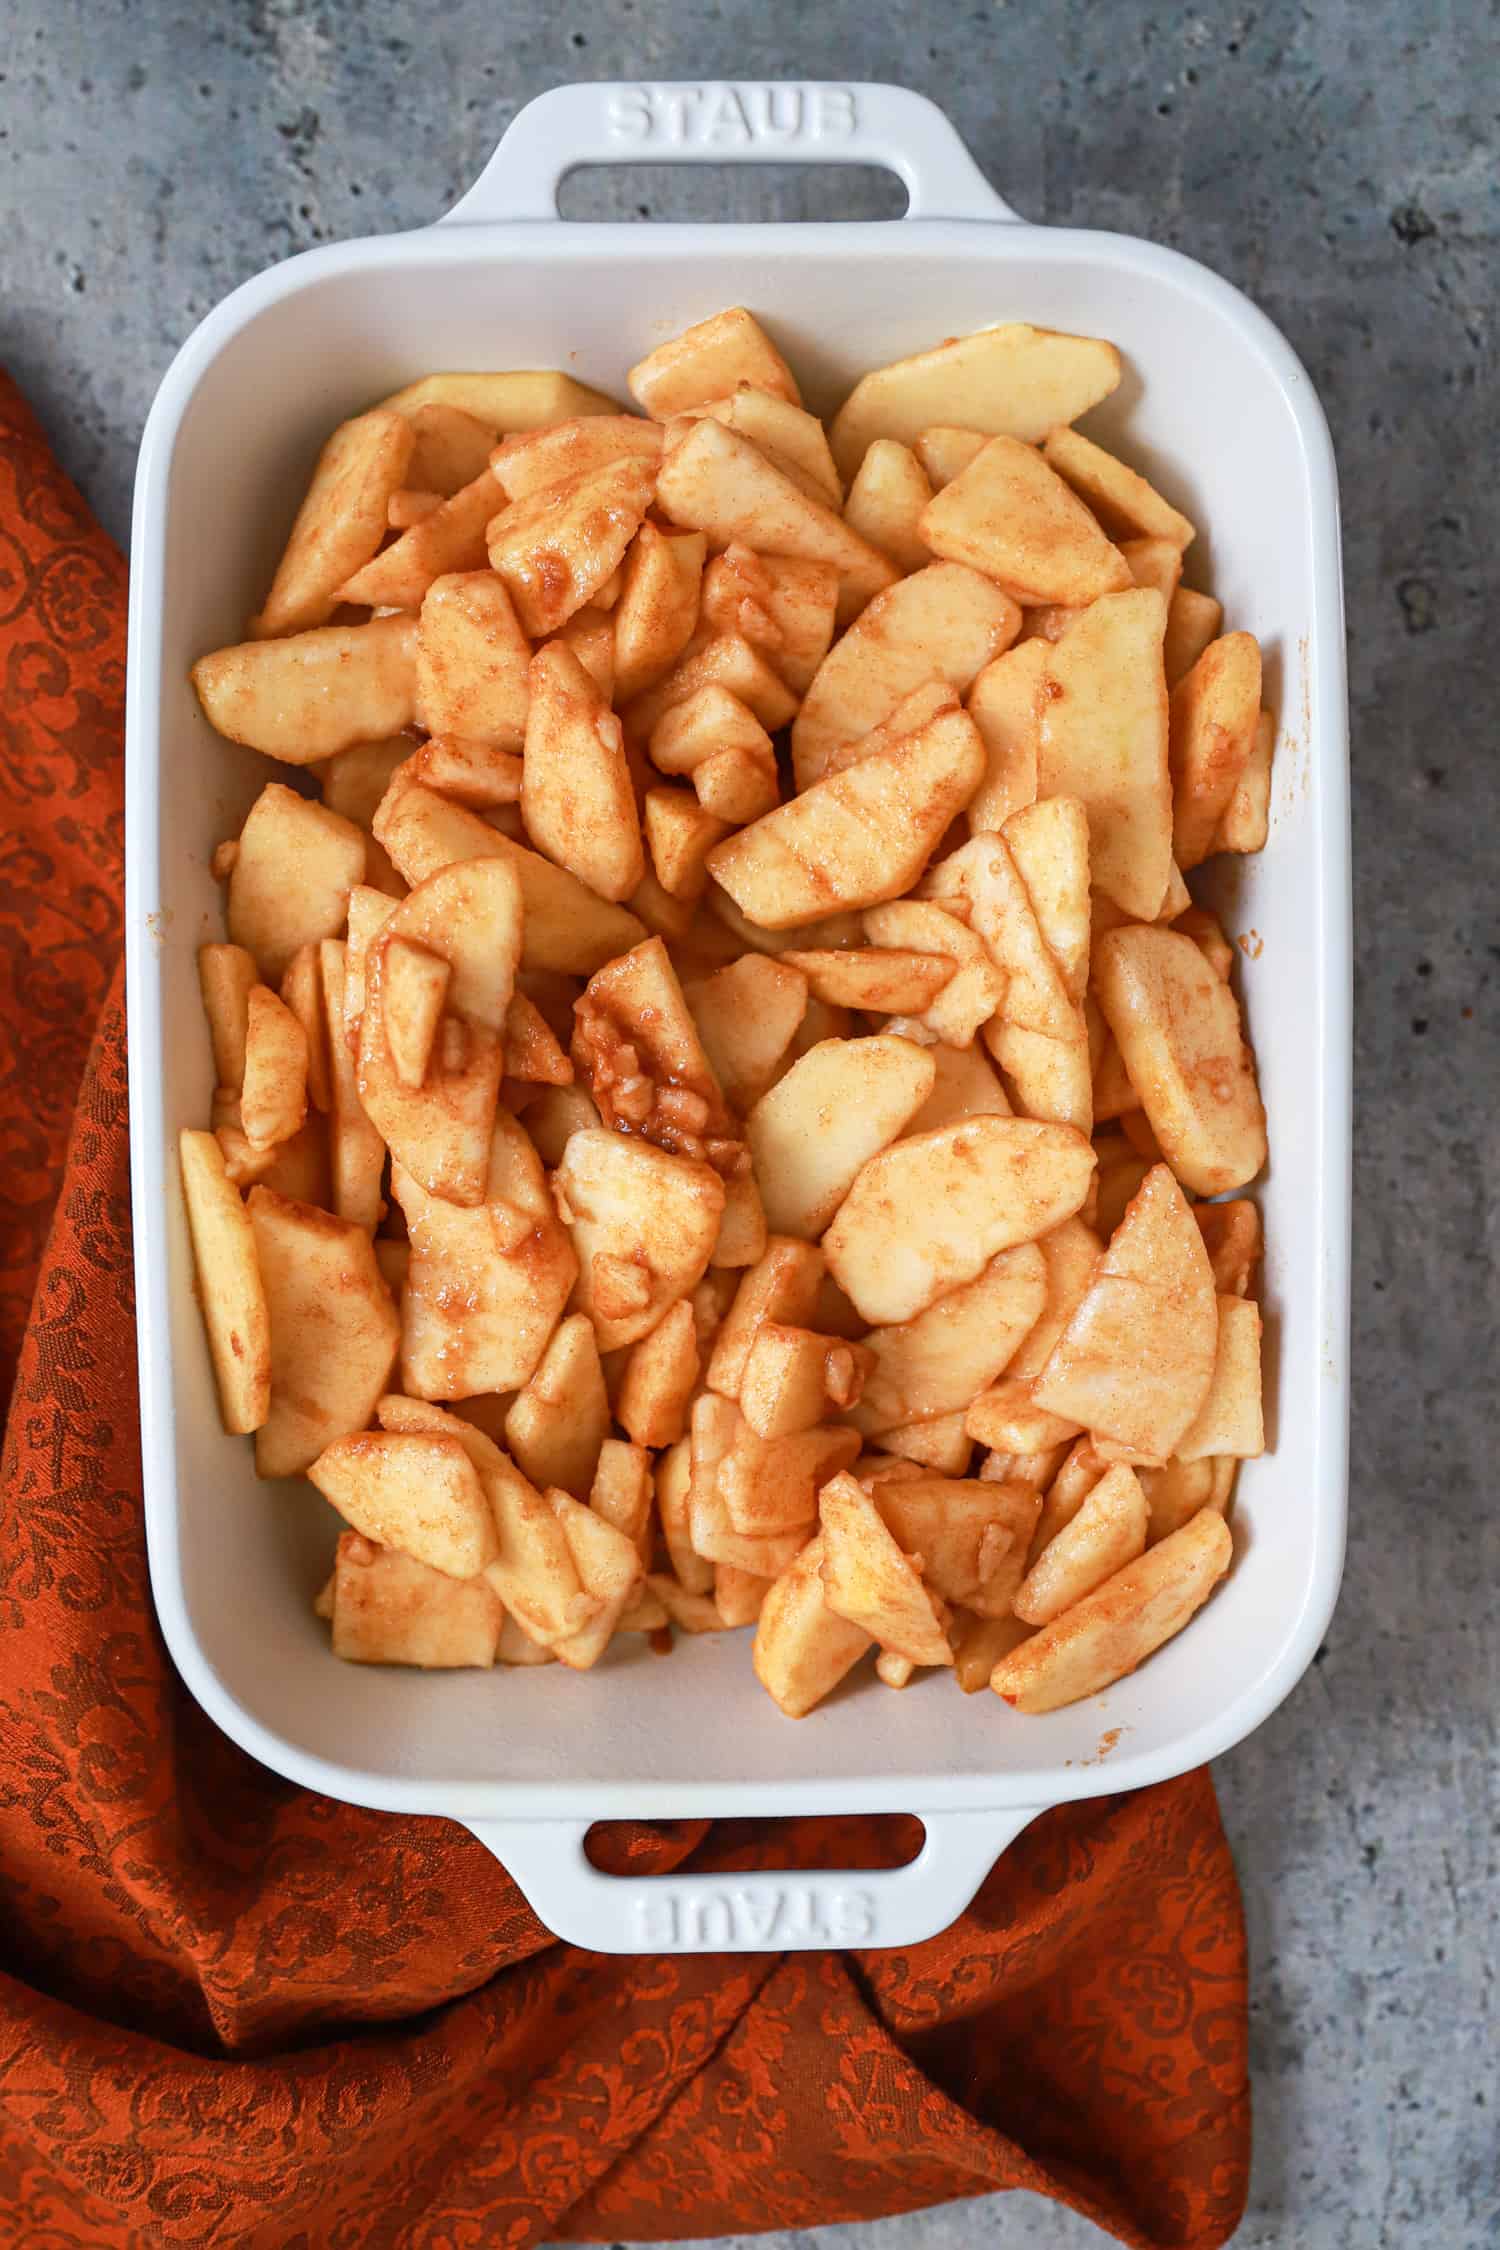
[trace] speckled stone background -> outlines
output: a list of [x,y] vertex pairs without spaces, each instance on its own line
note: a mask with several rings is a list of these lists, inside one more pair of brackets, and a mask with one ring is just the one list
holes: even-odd
[[[886,0],[603,0],[455,0],[300,7],[290,0],[8,0],[0,43],[0,354],[31,390],[68,464],[110,527],[124,538],[136,439],[160,372],[197,318],[249,273],[310,243],[427,222],[469,183],[520,102],[567,77],[837,76],[898,79],[943,102],[997,185],[1028,218],[1136,232],[1185,249],[1243,285],[1283,327],[1310,368],[1332,419],[1344,484],[1360,937],[1353,1533],[1342,1604],[1316,1666],[1287,1706],[1218,1769],[1253,1935],[1256,2163],[1242,2250],[1479,2250],[1500,2240],[1500,2032],[1495,2008],[1497,1609],[1497,1280],[1500,661],[1497,657],[1497,13],[1485,0],[1342,0],[1196,9],[1120,0],[897,8]],[[589,216],[889,215],[892,189],[838,175],[608,174],[586,192]],[[1020,2195],[817,2236],[820,2250],[1057,2250],[1102,2239],[1086,2224]]]

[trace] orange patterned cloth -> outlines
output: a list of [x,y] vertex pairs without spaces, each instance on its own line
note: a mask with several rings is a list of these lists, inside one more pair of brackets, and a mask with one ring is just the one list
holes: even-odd
[[[1236,1881],[1207,1774],[1045,1815],[1006,1853],[959,1924],[929,1943],[898,1952],[617,1959],[552,1941],[488,1851],[452,1823],[363,1812],[292,1788],[223,1739],[176,1680],[153,1621],[143,1545],[132,1319],[123,1010],[119,974],[125,566],[56,467],[29,409],[0,378],[0,1397],[13,1376],[0,1513],[0,2241],[32,2249],[453,2250],[556,2239],[650,2241],[874,2217],[1001,2188],[1029,2188],[1071,2204],[1125,2244],[1210,2249],[1234,2232],[1246,2193],[1249,2136],[1245,1943]],[[628,1826],[606,1839],[613,1865],[879,1864],[901,1856],[898,1822]]]

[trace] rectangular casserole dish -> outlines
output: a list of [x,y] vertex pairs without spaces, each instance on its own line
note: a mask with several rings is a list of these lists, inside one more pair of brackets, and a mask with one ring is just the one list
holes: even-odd
[[[913,1943],[954,1918],[1008,1839],[1049,1804],[1161,1780],[1229,1749],[1276,1708],[1316,1651],[1338,1591],[1346,1499],[1351,1027],[1347,735],[1336,481],[1328,431],[1305,372],[1275,328],[1234,289],[1184,257],[1133,238],[1020,224],[987,186],[943,115],[921,97],[889,86],[575,86],[522,110],[475,188],[435,227],[308,252],[245,284],[201,324],[166,375],[144,434],[135,501],[127,750],[130,1069],[145,1514],[154,1592],[168,1646],[192,1693],[229,1736],[277,1772],[338,1799],[462,1821],[498,1853],[550,1929],[600,1951]],[[1124,448],[1206,531],[1193,553],[1234,625],[1260,637],[1279,727],[1269,845],[1259,858],[1216,863],[1206,889],[1243,947],[1239,973],[1270,1121],[1272,1164],[1262,1183],[1270,1452],[1240,1473],[1232,1574],[1181,1637],[1102,1697],[1040,1719],[930,1681],[901,1694],[844,1691],[803,1725],[784,1720],[754,1680],[743,1634],[689,1638],[665,1662],[617,1647],[594,1673],[563,1678],[550,1669],[426,1675],[337,1664],[309,1604],[330,1557],[335,1519],[309,1487],[257,1485],[249,1445],[223,1436],[194,1290],[174,1152],[180,1127],[203,1122],[213,1078],[194,965],[197,944],[223,930],[209,856],[278,768],[210,732],[186,679],[197,654],[237,637],[266,584],[317,447],[332,424],[433,367],[557,366],[622,397],[626,367],[680,326],[737,301],[761,315],[825,413],[861,371],[950,335],[1011,318],[1098,334],[1120,345],[1130,372],[1087,428]],[[896,223],[629,227],[558,222],[556,186],[577,163],[700,158],[881,163],[906,180],[911,211]],[[614,1881],[588,1866],[582,1840],[595,1819],[914,1811],[928,1834],[918,1860],[894,1873]]]

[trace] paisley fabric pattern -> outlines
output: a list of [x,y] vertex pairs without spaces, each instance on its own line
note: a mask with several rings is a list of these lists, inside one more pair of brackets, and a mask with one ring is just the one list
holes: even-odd
[[[1123,2243],[1208,2250],[1234,2232],[1246,2192],[1249,2136],[1244,1933],[1235,1879],[1207,1775],[1052,1812],[1010,1848],[958,1925],[909,1952],[611,1959],[556,1944],[483,1846],[449,1823],[377,1815],[306,1794],[261,1769],[219,1735],[177,1682],[153,1623],[142,1536],[132,1328],[124,1021],[119,972],[124,572],[12,389],[0,385],[0,1383],[15,1373],[0,1476],[0,2238],[35,2249],[456,2250],[558,2239],[649,2241],[874,2216],[1001,2188],[1027,2187],[1070,2203]],[[909,1822],[678,1823],[600,1831],[595,1856],[615,1869],[893,1863],[908,1855]]]

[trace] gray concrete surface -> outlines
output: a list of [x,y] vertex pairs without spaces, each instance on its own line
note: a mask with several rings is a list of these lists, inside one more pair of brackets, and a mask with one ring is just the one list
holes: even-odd
[[[135,441],[160,371],[196,318],[245,275],[307,243],[427,221],[468,183],[520,102],[569,76],[865,76],[906,81],[946,104],[989,174],[1027,217],[1134,231],[1188,250],[1245,286],[1284,328],[1310,367],[1332,418],[1343,474],[1354,709],[1360,980],[1353,1524],[1343,1603],[1315,1669],[1289,1704],[1218,1771],[1254,1933],[1256,2160],[1242,2250],[1475,2250],[1500,2238],[1494,1966],[1497,1511],[1490,1435],[1497,1359],[1497,729],[1495,505],[1496,10],[1484,0],[1352,0],[1196,9],[1082,0],[919,9],[841,0],[614,0],[587,9],[533,0],[297,6],[294,0],[9,0],[0,82],[1,356],[25,382],[87,494],[123,537]],[[819,2236],[820,2250],[1060,2249],[1101,2239],[1090,2227],[1019,2196]],[[616,178],[593,208],[623,215],[888,211],[857,182]]]

